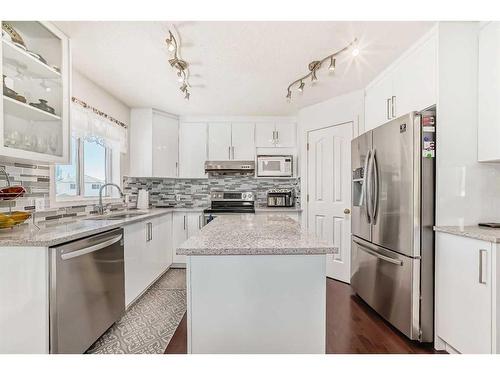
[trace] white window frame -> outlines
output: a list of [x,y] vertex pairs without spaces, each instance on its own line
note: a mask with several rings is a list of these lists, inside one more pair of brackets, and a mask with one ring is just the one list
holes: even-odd
[[[84,173],[82,172],[84,169],[84,154],[83,139],[79,136],[76,143],[77,151],[77,189],[77,195],[69,197],[57,197],[56,190],[55,171],[56,165],[52,165],[50,169],[50,207],[62,207],[74,205],[88,205],[97,204],[100,198],[96,197],[90,197],[83,195],[84,189]],[[122,176],[113,176],[113,154],[116,154],[109,147],[105,147],[106,169],[106,179],[105,183],[111,182],[115,182]],[[122,202],[122,198],[112,197],[110,195],[111,191],[110,187],[106,187],[106,195],[103,195],[103,202],[108,203],[117,203]]]

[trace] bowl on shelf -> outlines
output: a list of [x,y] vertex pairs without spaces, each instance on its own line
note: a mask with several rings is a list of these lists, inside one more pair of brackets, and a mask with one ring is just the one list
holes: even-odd
[[2,22],[2,31],[9,37],[11,41],[22,48],[26,50],[26,45],[23,39],[20,34],[16,31],[12,25],[6,22]]
[[44,111],[53,114],[55,114],[55,109],[47,104],[47,100],[42,99],[38,99],[39,101],[39,103],[29,103],[29,105]]
[[17,198],[21,197],[26,193],[26,189],[22,186],[18,185],[20,186],[11,186],[3,188],[0,189],[0,200],[13,200]]
[[0,229],[2,229],[11,228],[15,226],[23,223],[31,217],[31,213],[22,211],[14,211],[10,213],[0,213]]

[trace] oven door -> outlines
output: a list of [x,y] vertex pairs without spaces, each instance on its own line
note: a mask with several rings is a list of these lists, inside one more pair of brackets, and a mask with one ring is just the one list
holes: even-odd
[[292,177],[292,158],[287,156],[288,157],[276,157],[262,156],[258,158],[258,163],[257,176],[262,177]]

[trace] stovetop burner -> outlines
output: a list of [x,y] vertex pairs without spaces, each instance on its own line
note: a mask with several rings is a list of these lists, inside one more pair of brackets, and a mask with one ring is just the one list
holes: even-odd
[[204,210],[205,215],[206,214],[212,214],[231,213],[255,213],[255,211],[254,207],[249,208],[251,207],[245,208],[246,207],[243,207],[239,208],[209,208]]
[[215,191],[211,193],[211,207],[204,210],[204,213],[209,214],[236,213],[255,213],[255,194],[252,192],[233,192],[235,191],[225,192]]

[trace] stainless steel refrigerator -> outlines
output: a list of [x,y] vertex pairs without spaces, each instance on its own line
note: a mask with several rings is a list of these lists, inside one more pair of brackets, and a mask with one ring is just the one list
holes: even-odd
[[352,141],[352,245],[352,269],[351,284],[355,291],[362,299],[395,327],[411,339],[429,343],[433,340],[434,238],[433,232],[435,197],[435,110],[431,109],[421,112],[412,112],[365,133]]

